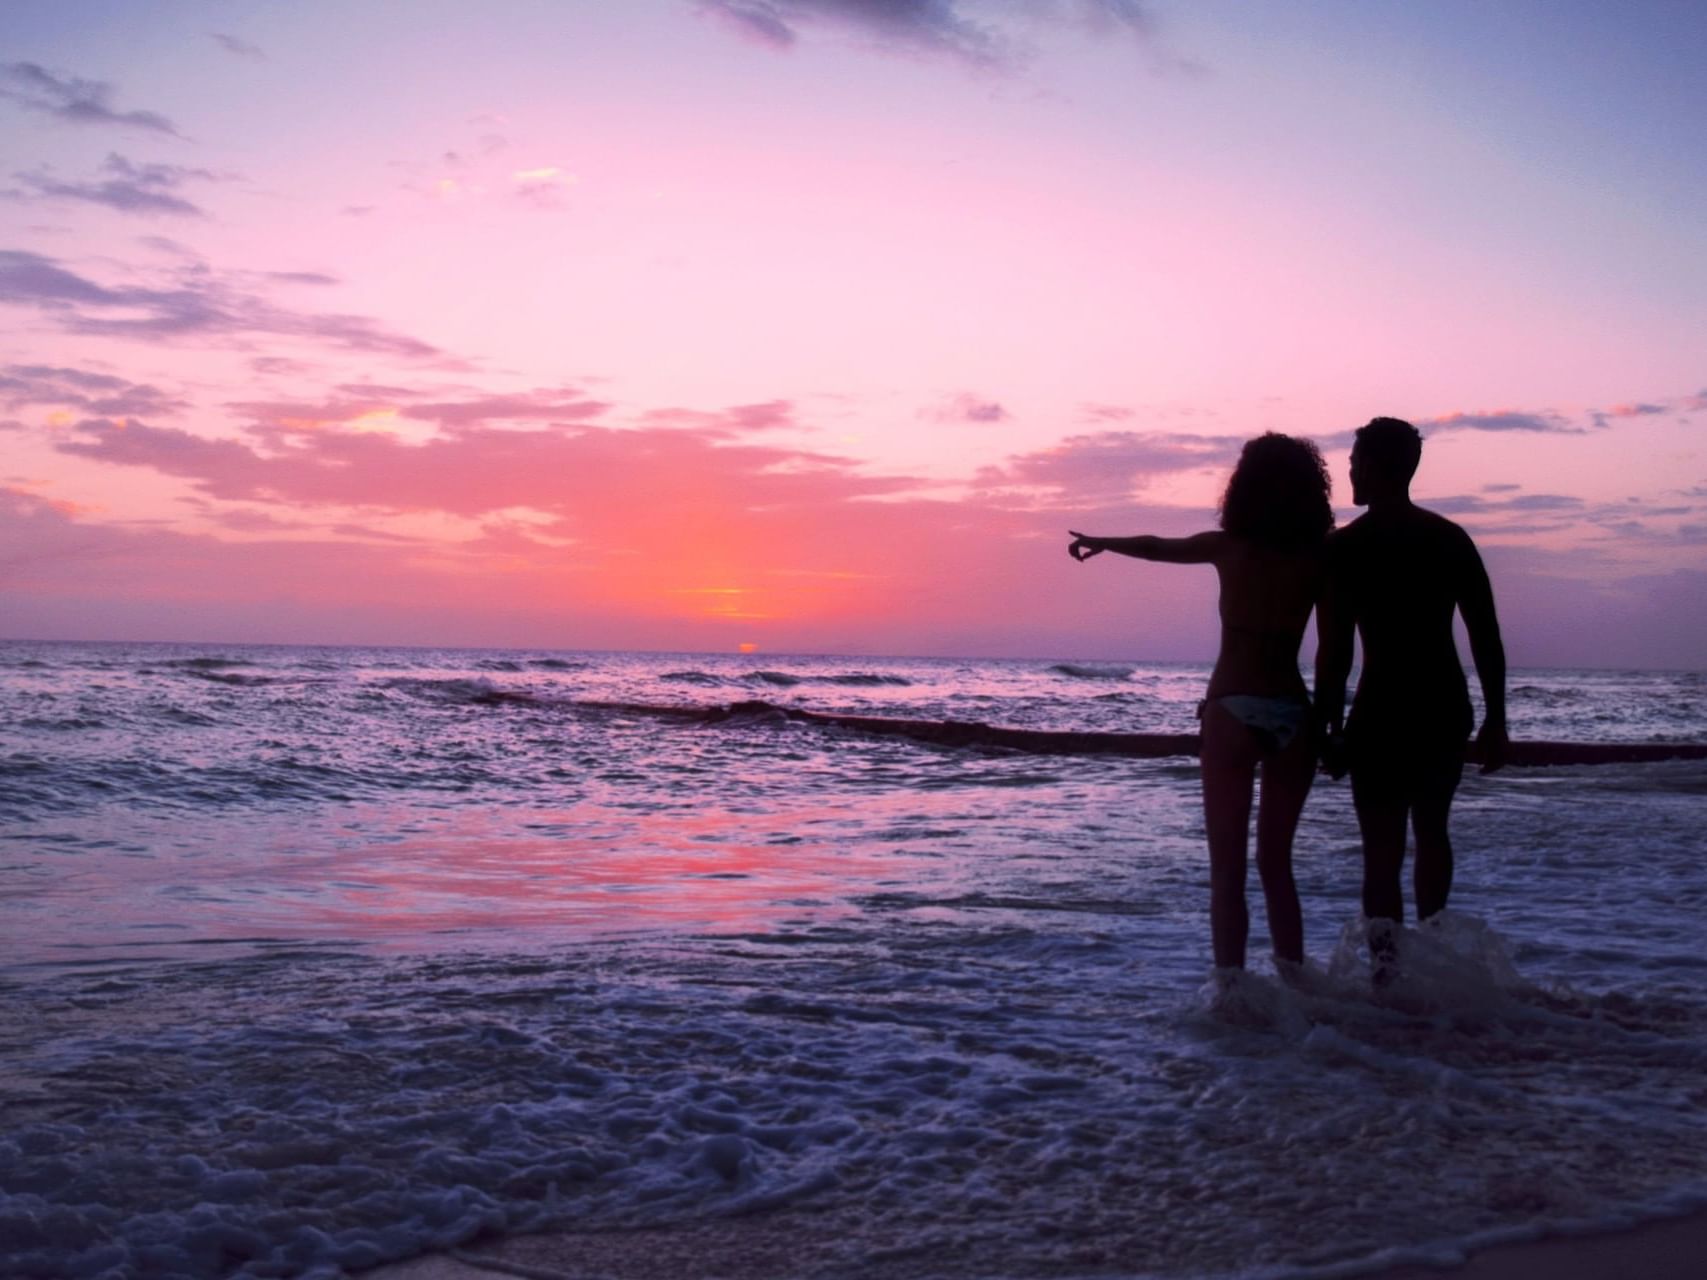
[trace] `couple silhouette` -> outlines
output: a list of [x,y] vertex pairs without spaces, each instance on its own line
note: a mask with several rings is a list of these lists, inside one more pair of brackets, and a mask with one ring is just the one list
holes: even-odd
[[[1504,653],[1489,580],[1473,542],[1459,525],[1413,504],[1408,493],[1423,445],[1416,427],[1396,418],[1376,418],[1356,432],[1350,463],[1353,501],[1368,511],[1342,529],[1334,529],[1329,472],[1314,443],[1272,432],[1246,442],[1220,502],[1220,528],[1184,538],[1072,536],[1068,553],[1081,562],[1106,551],[1165,563],[1214,564],[1220,582],[1221,646],[1200,713],[1203,799],[1210,856],[1212,948],[1217,969],[1243,968],[1249,926],[1245,890],[1253,793],[1260,770],[1256,857],[1277,967],[1290,977],[1304,959],[1302,919],[1292,871],[1293,838],[1318,765],[1336,779],[1348,772],[1363,848],[1362,905],[1377,979],[1391,973],[1403,911],[1402,874],[1408,827],[1415,838],[1414,891],[1419,922],[1445,908],[1454,872],[1447,816],[1462,773],[1474,713],[1453,636],[1453,613],[1463,616],[1487,712],[1476,740],[1483,773],[1503,766],[1506,748]],[[1312,611],[1317,619],[1316,699],[1313,706],[1298,666],[1298,651]],[[1344,710],[1355,632],[1362,644],[1362,670],[1348,717]]]

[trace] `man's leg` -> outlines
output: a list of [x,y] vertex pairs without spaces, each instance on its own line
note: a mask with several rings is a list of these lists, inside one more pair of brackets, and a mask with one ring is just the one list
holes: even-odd
[[1301,811],[1311,789],[1317,754],[1308,733],[1300,732],[1285,749],[1263,761],[1257,824],[1257,861],[1275,957],[1279,960],[1301,965],[1304,955],[1301,911],[1292,868],[1293,841]]
[[1456,746],[1421,771],[1412,806],[1411,819],[1415,842],[1414,887],[1418,921],[1426,920],[1446,907],[1453,879],[1454,861],[1448,830],[1449,810],[1462,774],[1462,746]]
[[1351,774],[1353,799],[1363,844],[1364,866],[1362,901],[1364,916],[1370,920],[1384,919],[1399,923],[1403,921],[1402,866],[1405,853],[1408,798],[1403,776],[1391,759],[1367,758],[1353,763]]
[[1214,963],[1217,968],[1244,967],[1248,929],[1248,911],[1245,899],[1249,821],[1257,754],[1247,729],[1212,700],[1204,705],[1200,750],[1205,820],[1210,859],[1211,898],[1210,914]]

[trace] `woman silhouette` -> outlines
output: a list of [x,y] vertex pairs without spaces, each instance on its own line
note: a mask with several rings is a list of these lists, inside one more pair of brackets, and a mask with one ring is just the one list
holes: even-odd
[[1158,562],[1215,565],[1220,582],[1221,646],[1200,711],[1202,788],[1210,857],[1212,946],[1216,968],[1243,968],[1249,924],[1245,895],[1249,822],[1257,770],[1262,772],[1257,821],[1257,861],[1277,965],[1285,975],[1303,960],[1302,920],[1291,864],[1293,836],[1313,779],[1318,733],[1297,659],[1303,632],[1324,585],[1324,540],[1333,527],[1329,473],[1316,447],[1309,441],[1269,432],[1246,443],[1220,502],[1220,529],[1185,537],[1097,537],[1073,532],[1069,552],[1079,562],[1106,551]]

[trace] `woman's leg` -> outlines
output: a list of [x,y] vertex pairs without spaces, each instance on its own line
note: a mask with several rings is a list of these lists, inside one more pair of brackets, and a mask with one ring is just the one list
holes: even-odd
[[1275,958],[1298,965],[1304,958],[1301,911],[1292,868],[1293,842],[1301,811],[1312,786],[1316,760],[1314,744],[1307,733],[1300,733],[1286,748],[1264,760],[1257,823],[1257,863],[1265,900]]
[[1214,964],[1217,968],[1244,967],[1249,917],[1245,899],[1249,822],[1257,754],[1247,729],[1212,700],[1204,705],[1200,749],[1205,819],[1210,858],[1211,895],[1210,912]]

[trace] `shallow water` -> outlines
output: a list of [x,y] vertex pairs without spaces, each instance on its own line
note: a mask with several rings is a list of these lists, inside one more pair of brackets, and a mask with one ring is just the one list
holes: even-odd
[[[1357,842],[1343,784],[1323,783],[1306,811],[1297,857],[1313,970],[1298,991],[1259,971],[1222,989],[1208,981],[1204,861],[1192,763],[953,750],[752,716],[711,724],[584,707],[588,701],[706,705],[754,697],[821,710],[1114,731],[1189,732],[1202,669],[1141,664],[110,646],[0,645],[0,918],[5,919],[0,1274],[327,1275],[501,1230],[687,1220],[785,1205],[856,1215],[867,1227],[802,1255],[829,1266],[952,1238],[1010,1275],[1118,1267],[1181,1276],[1324,1267],[1538,1224],[1601,1221],[1697,1202],[1707,1187],[1707,867],[1701,838],[1707,768],[1696,762],[1470,775],[1454,820],[1461,861],[1452,917],[1409,940],[1404,978],[1377,993],[1355,945]],[[1512,678],[1514,735],[1589,740],[1707,739],[1700,676],[1521,672]],[[1263,952],[1260,896],[1253,893],[1253,956]]]

